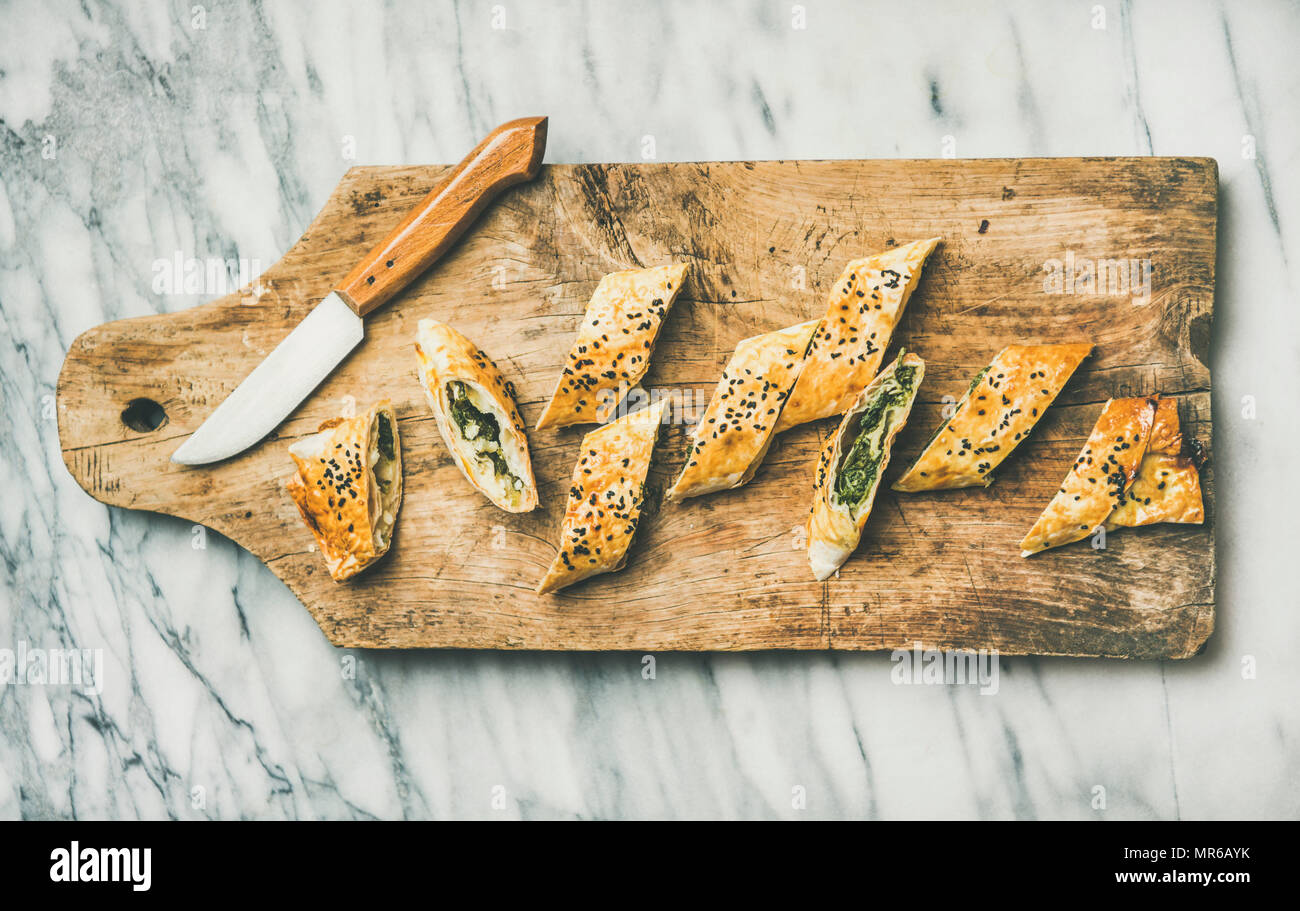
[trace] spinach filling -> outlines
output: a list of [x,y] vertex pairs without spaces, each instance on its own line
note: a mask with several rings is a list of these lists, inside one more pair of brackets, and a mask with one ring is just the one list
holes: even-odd
[[459,381],[451,381],[447,387],[451,401],[450,412],[461,433],[462,437],[468,441],[479,439],[499,444],[499,426],[494,415],[482,413],[471,402],[466,385]]
[[876,483],[880,465],[884,455],[884,442],[898,413],[905,408],[913,393],[915,380],[915,367],[901,366],[884,381],[874,397],[859,417],[855,439],[839,469],[834,488],[837,499],[856,513]]
[[508,489],[517,490],[523,486],[510,470],[501,448],[500,429],[496,416],[480,411],[471,401],[467,386],[461,380],[447,383],[447,391],[450,398],[450,412],[463,438],[475,448],[477,459],[489,461],[498,479],[504,479]]
[[376,415],[376,432],[374,446],[368,457],[370,476],[380,492],[381,500],[371,499],[371,512],[378,510],[374,531],[376,543],[383,543],[391,526],[387,516],[388,501],[397,472],[397,445],[395,427],[386,413],[379,411]]
[[499,451],[487,450],[479,453],[480,458],[485,458],[492,464],[495,474],[499,477],[514,479],[504,458]]
[[395,452],[393,430],[386,414],[382,413],[377,414],[378,426],[378,447],[381,454],[384,458],[391,461],[395,458]]

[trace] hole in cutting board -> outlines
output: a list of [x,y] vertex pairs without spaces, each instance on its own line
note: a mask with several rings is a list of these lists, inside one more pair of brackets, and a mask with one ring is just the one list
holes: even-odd
[[168,418],[164,409],[159,403],[147,398],[138,398],[129,402],[121,415],[122,422],[131,429],[144,434],[156,430],[167,422]]

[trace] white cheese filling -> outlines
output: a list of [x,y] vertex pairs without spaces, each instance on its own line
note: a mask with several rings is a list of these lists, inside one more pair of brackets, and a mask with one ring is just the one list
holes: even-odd
[[[451,419],[455,445],[476,479],[493,498],[517,505],[524,499],[524,478],[527,473],[527,463],[513,432],[510,418],[493,397],[475,383],[459,380],[455,381],[464,392],[471,406],[481,414],[494,417],[498,430],[495,441],[478,422],[466,421],[463,428]],[[449,404],[456,399],[452,383],[447,383],[445,391]],[[506,473],[498,473],[498,461],[505,464]]]

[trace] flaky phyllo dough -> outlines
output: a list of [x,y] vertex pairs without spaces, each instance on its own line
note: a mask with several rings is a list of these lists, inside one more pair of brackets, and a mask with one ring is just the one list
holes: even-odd
[[321,424],[319,431],[292,444],[288,451],[298,470],[286,483],[286,488],[316,540],[333,580],[340,582],[352,578],[388,551],[402,498],[402,464],[397,422],[390,401],[384,400],[357,417],[332,419]]
[[682,287],[688,270],[687,264],[672,264],[653,268],[612,273],[603,277],[588,305],[576,339],[566,359],[559,382],[538,423],[537,429],[607,421],[621,400],[636,387],[648,369],[659,330]]
[[919,280],[924,263],[941,239],[937,237],[911,243],[849,263],[830,292],[822,325],[813,339],[805,365],[776,425],[777,434],[803,423],[843,413],[878,372],[894,330]]
[[506,380],[490,357],[454,328],[428,318],[419,322],[416,349],[420,376],[439,431],[453,459],[467,480],[496,506],[513,513],[528,512],[538,505],[538,496],[523,422],[516,405],[513,384]]
[[892,485],[896,491],[913,492],[983,486],[993,483],[995,470],[1028,435],[1092,348],[1090,344],[1014,345],[1002,349],[988,366],[976,375],[951,417],[939,427],[930,443],[904,475]]
[[550,593],[597,574],[622,570],[640,517],[645,494],[645,482],[667,400],[662,400],[648,407],[626,415],[585,435],[572,478],[560,533],[559,552],[538,589],[539,594]]
[[1205,519],[1198,468],[1194,459],[1184,454],[1184,441],[1181,433],[1177,404],[1173,399],[1159,398],[1149,444],[1140,464],[1134,482],[1121,498],[1119,504],[1104,523],[1108,530],[1161,523],[1201,524]]
[[1096,530],[1121,504],[1134,481],[1149,445],[1159,400],[1157,396],[1108,400],[1084,448],[1053,499],[1021,543],[1022,555],[1028,556],[1046,549],[1081,540]]
[[858,546],[884,472],[889,463],[893,442],[906,423],[924,375],[924,361],[914,354],[904,353],[887,367],[859,394],[822,450],[816,474],[812,509],[807,523],[809,562],[816,578],[823,581],[837,571]]
[[814,320],[740,341],[703,415],[695,427],[685,466],[666,498],[677,501],[742,486],[751,480],[771,444],[779,415],[804,366],[808,346],[819,321]]

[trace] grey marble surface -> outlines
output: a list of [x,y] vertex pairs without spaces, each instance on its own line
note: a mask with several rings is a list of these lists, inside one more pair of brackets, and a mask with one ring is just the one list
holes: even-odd
[[[1289,661],[1300,637],[1294,556],[1296,418],[1300,168],[1300,8],[1294,3],[787,3],[394,3],[240,2],[118,3],[0,0],[0,478],[0,648],[88,648],[102,663],[93,685],[0,685],[0,817],[474,817],[1293,818],[1300,814],[1300,715]],[[962,686],[894,686],[887,654],[658,655],[655,679],[643,679],[640,654],[338,653],[269,570],[214,533],[199,550],[189,523],[103,507],[81,491],[61,464],[52,401],[63,353],[78,333],[105,320],[191,307],[209,295],[156,292],[154,262],[173,257],[242,257],[266,267],[293,243],[349,165],[454,161],[497,121],[543,111],[551,116],[548,161],[639,160],[648,134],[660,160],[819,157],[938,157],[949,136],[958,156],[1189,154],[1219,160],[1222,194],[1213,356],[1220,578],[1218,627],[1204,656],[1180,664],[1004,658],[996,697]]]

